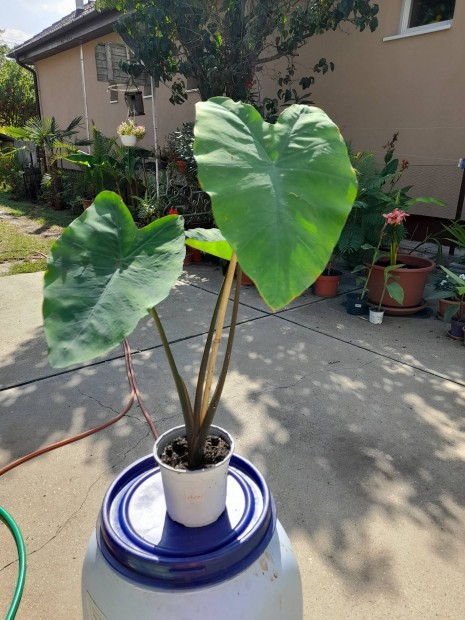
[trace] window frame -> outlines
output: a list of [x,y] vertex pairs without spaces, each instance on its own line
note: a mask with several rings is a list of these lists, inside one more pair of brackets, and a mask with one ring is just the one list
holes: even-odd
[[[453,18],[448,20],[444,20],[440,22],[433,22],[421,26],[409,27],[409,23],[413,1],[415,0],[404,0],[401,11],[400,26],[399,31],[400,35],[419,34],[440,30],[449,29],[452,24]],[[454,13],[455,11],[455,5],[454,7]]]

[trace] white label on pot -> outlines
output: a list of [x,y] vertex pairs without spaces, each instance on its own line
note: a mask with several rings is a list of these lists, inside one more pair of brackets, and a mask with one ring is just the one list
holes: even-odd
[[106,616],[104,615],[95,603],[87,591],[87,603],[88,613],[90,620],[107,620]]

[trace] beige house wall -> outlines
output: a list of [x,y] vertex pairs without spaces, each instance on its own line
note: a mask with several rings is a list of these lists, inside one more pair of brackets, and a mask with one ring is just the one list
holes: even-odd
[[[35,68],[38,76],[40,104],[43,116],[55,116],[60,126],[64,127],[76,116],[83,116],[83,128],[81,135],[86,137],[86,117],[91,131],[92,121],[106,136],[116,136],[116,127],[127,118],[127,108],[124,101],[124,92],[119,92],[118,103],[111,103],[107,83],[97,81],[97,73],[95,57],[95,48],[98,43],[107,42],[122,42],[117,34],[110,34],[82,45],[83,64],[81,61],[81,50],[79,46],[37,62]],[[163,144],[168,134],[187,121],[194,119],[194,106],[199,97],[195,94],[189,95],[189,100],[181,106],[173,106],[169,101],[171,92],[167,86],[161,85],[155,91],[158,144]],[[136,122],[145,126],[147,130],[145,138],[139,144],[148,148],[154,146],[154,123],[152,111],[152,96],[144,97],[144,106],[145,116],[136,116]],[[85,77],[85,90],[82,78],[82,63]]]
[[[344,137],[358,150],[372,150],[382,162],[383,147],[395,132],[399,132],[396,154],[400,158],[408,160],[410,165],[401,182],[414,185],[413,196],[432,195],[446,202],[446,207],[422,206],[414,208],[413,212],[440,217],[454,218],[462,175],[457,165],[458,159],[465,156],[465,125],[462,101],[465,85],[463,33],[465,29],[465,1],[457,2],[451,29],[413,36],[384,40],[398,34],[403,0],[378,0],[380,8],[378,29],[374,33],[353,31],[348,27],[313,38],[296,59],[297,69],[307,75],[321,56],[335,62],[335,72],[316,77],[316,83],[311,87],[313,100],[329,114],[340,127]],[[124,94],[120,92],[119,103],[111,103],[106,83],[96,81],[95,45],[102,42],[122,42],[116,34],[111,34],[83,44],[86,98],[83,91],[79,47],[37,62],[42,114],[54,115],[62,127],[77,115],[86,116],[106,135],[116,135],[116,126],[127,117]],[[183,106],[172,106],[169,102],[170,90],[161,84],[156,90],[157,135],[159,144],[163,144],[168,134],[185,122],[194,118],[194,105],[199,97],[194,93]],[[147,133],[141,145],[149,147],[154,145],[152,99],[144,97],[145,115],[136,120],[147,127]],[[264,67],[258,78],[263,88],[262,95],[273,95],[277,88],[270,86],[269,76],[279,72],[279,66]]]
[[314,37],[297,59],[303,73],[323,56],[335,63],[334,73],[318,76],[311,90],[315,104],[323,108],[339,126],[345,138],[351,141],[355,149],[366,149],[374,151],[381,161],[384,154],[383,147],[395,132],[399,132],[396,155],[409,161],[410,167],[401,182],[406,185],[414,184],[413,195],[432,195],[447,202],[447,207],[420,206],[411,211],[441,217],[454,217],[463,172],[457,167],[458,159],[465,156],[465,117],[463,103],[465,88],[465,47],[463,40],[465,29],[465,1],[457,1],[451,29],[389,40],[382,39],[399,34],[402,0],[378,0],[380,8],[378,29],[374,32],[350,32],[348,28]]

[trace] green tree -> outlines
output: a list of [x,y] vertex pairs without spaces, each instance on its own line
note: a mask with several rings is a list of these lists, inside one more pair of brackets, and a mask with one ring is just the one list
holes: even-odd
[[24,125],[29,118],[36,113],[35,91],[34,90],[33,78],[30,72],[20,66],[14,61],[5,57],[11,49],[5,44],[0,42],[0,125],[6,125],[19,126]]
[[[352,23],[360,32],[368,27],[372,32],[377,26],[378,6],[369,0],[110,0],[97,0],[98,8],[113,8],[123,13],[116,25],[116,30],[134,53],[132,67],[136,72],[143,65],[155,80],[170,84],[172,91],[171,103],[182,103],[187,98],[185,78],[196,80],[202,100],[219,95],[226,95],[235,100],[250,101],[253,81],[258,67],[283,58],[287,60],[288,72],[279,84],[283,100],[297,99],[291,87],[295,69],[294,60],[299,50],[312,36],[336,29],[343,23]],[[313,67],[313,73],[324,73],[335,66],[323,57]],[[300,79],[300,86],[305,89],[314,81],[313,75]]]

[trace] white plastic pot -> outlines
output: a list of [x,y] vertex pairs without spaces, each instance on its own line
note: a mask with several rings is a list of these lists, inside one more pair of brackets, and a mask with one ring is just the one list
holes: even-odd
[[131,135],[120,135],[120,137],[121,141],[124,146],[132,147],[136,145],[137,139],[135,135],[129,134]]
[[384,310],[379,311],[375,309],[370,308],[369,313],[369,319],[370,323],[375,324],[382,324],[384,315]]
[[211,426],[210,434],[221,436],[231,447],[228,457],[220,463],[211,467],[195,470],[188,470],[176,469],[163,463],[160,457],[165,447],[176,438],[185,435],[185,426],[180,426],[168,431],[159,437],[154,447],[154,457],[160,468],[167,511],[171,519],[187,527],[203,527],[216,521],[225,510],[226,501],[228,468],[234,448],[234,442],[230,434],[219,427]]

